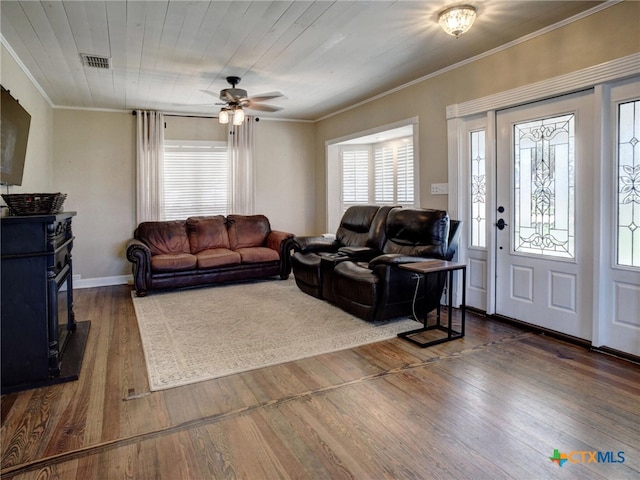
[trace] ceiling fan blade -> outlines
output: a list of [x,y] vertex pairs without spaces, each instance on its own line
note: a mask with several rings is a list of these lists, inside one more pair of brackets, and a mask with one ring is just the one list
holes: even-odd
[[281,108],[283,107],[271,106],[273,105],[268,105],[257,103],[249,102],[245,107],[245,108],[253,110],[268,112],[275,112],[283,109]]
[[238,98],[237,100],[233,95],[232,96],[229,92],[225,91],[224,94],[225,99],[224,97],[222,100],[233,103],[237,102]]
[[208,91],[210,90],[199,90],[203,93],[213,96],[218,97],[219,95],[219,93]]
[[279,98],[285,96],[281,93],[276,91],[277,92],[271,92],[249,97],[249,100],[253,102],[259,102],[272,99]]
[[226,103],[222,104],[223,103],[214,103],[193,104],[177,103],[173,103],[170,105],[180,107],[195,107],[206,106],[210,107],[216,105],[226,105]]

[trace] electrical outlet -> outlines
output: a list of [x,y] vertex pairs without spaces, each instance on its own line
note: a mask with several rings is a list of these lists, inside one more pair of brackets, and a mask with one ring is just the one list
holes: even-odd
[[448,194],[448,184],[446,183],[438,183],[436,184],[431,184],[431,194],[436,194],[434,195],[443,194]]

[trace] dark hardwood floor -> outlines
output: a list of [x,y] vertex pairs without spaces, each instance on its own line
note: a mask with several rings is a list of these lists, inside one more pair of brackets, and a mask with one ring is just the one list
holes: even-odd
[[[144,359],[128,286],[78,290],[74,299],[77,320],[91,320],[91,329],[79,381],[2,396],[1,478],[28,479],[287,479],[640,479],[640,367],[636,364],[469,313],[465,338],[422,350],[399,338],[161,392],[149,392]],[[556,451],[569,457],[561,467],[550,459]]]

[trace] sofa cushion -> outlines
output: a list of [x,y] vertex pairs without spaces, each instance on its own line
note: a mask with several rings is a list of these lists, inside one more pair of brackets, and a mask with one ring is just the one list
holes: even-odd
[[182,220],[174,221],[143,222],[139,225],[134,234],[135,238],[145,243],[149,248],[152,256],[163,254],[171,254],[190,253],[189,243],[186,230],[186,223]]
[[227,248],[213,248],[200,251],[196,254],[197,260],[197,266],[201,269],[214,268],[222,266],[236,265],[241,263],[241,256],[239,253],[232,251]]
[[151,266],[152,270],[160,272],[191,270],[195,268],[197,263],[196,256],[188,253],[180,253],[176,254],[163,254],[153,255],[151,258]]
[[243,263],[257,263],[273,261],[278,261],[280,260],[278,252],[272,249],[265,247],[246,247],[237,249],[236,252],[239,253]]
[[263,246],[266,239],[271,230],[269,221],[265,215],[229,215],[227,218],[227,224],[230,246],[231,250],[236,250],[240,248],[251,247],[258,247]]
[[190,252],[195,254],[204,250],[222,248],[229,249],[229,240],[227,230],[225,217],[221,215],[215,216],[205,216],[189,217],[186,221],[186,225],[190,248]]

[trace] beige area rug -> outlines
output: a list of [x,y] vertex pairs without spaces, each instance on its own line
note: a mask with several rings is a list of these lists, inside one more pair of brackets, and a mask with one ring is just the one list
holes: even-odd
[[286,281],[270,280],[224,285],[162,293],[152,293],[140,299],[131,292],[143,345],[151,390],[155,391],[184,385],[375,342],[394,337],[397,333],[420,327],[415,321],[404,318],[382,323],[370,323],[357,318],[328,303],[300,292],[292,278]]

